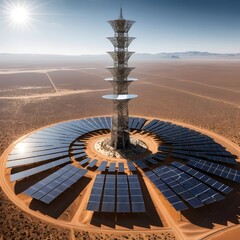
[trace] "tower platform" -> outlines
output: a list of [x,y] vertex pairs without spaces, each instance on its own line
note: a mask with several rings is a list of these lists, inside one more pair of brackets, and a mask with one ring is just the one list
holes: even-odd
[[[128,82],[134,82],[139,80],[135,78],[134,78],[128,78],[123,81]],[[110,82],[119,82],[113,78],[106,78],[103,80]]]
[[111,94],[107,95],[104,95],[103,97],[104,99],[115,100],[120,100],[118,101],[125,100],[131,100],[138,97],[138,95],[134,94],[120,94],[118,95]]

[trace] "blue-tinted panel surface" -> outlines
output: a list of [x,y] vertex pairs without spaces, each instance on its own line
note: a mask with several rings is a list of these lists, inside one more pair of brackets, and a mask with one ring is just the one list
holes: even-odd
[[87,173],[87,170],[79,169],[71,165],[66,165],[66,166],[55,172],[31,187],[24,192],[26,194],[36,199],[44,202],[48,204],[56,198],[61,194],[68,188],[76,182],[81,178]]
[[219,164],[213,163],[207,161],[201,160],[197,161],[189,161],[187,164],[195,168],[200,169],[206,172],[222,177],[230,180],[235,181],[240,183],[240,171],[227,167],[224,166]]
[[111,162],[108,170],[110,172],[115,172],[116,170],[116,163],[113,162],[112,164]]
[[97,165],[98,160],[94,160],[90,162],[88,166],[90,168],[95,167],[96,163]]
[[105,175],[101,174],[97,174],[94,183],[86,209],[90,211],[100,212],[100,205],[103,191],[103,187],[105,179]]
[[109,162],[103,161],[102,161],[97,170],[98,171],[105,171],[106,170],[107,164]]
[[124,173],[124,163],[119,163],[118,166],[118,172],[120,173]]
[[131,204],[132,212],[144,212],[146,211],[141,189],[138,177],[137,175],[130,175],[128,176],[129,186],[131,200]]
[[54,161],[55,162],[51,162],[47,164],[46,164],[33,168],[20,172],[12,174],[11,173],[10,180],[11,181],[16,181],[27,177],[32,176],[38,173],[45,171],[54,167],[59,166],[63,164],[71,161],[69,157],[62,159]]
[[136,170],[136,168],[133,162],[129,161],[128,162],[127,161],[128,167],[130,171],[135,172]]

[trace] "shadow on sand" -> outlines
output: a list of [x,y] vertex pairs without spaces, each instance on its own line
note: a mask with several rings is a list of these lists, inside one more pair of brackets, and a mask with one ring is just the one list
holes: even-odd
[[227,226],[229,222],[233,223],[234,224],[239,224],[240,208],[240,195],[239,186],[234,188],[232,185],[231,187],[233,187],[234,191],[227,195],[225,199],[222,201],[207,205],[198,209],[192,209],[182,212],[182,215],[192,223],[198,226],[210,229],[214,229],[214,224],[218,224],[222,225]]

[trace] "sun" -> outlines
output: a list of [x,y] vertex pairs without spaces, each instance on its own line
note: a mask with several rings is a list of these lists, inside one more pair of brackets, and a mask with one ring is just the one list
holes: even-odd
[[10,17],[12,22],[16,24],[26,24],[30,19],[30,14],[28,9],[26,8],[28,7],[20,6],[16,6],[15,8],[14,6],[12,10],[11,8]]
[[1,6],[3,7],[2,12],[4,16],[5,21],[8,23],[11,28],[16,29],[28,29],[31,27],[32,23],[34,20],[33,16],[37,13],[33,11],[38,7],[37,1],[39,0],[32,1],[18,0],[3,0],[4,4]]

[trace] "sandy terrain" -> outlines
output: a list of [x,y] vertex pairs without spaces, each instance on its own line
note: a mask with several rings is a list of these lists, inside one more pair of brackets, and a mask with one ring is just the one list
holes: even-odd
[[[139,99],[132,101],[130,105],[130,114],[174,120],[192,125],[218,133],[239,145],[240,141],[240,66],[240,62],[196,62],[174,61],[172,62],[146,63],[135,63],[137,69],[133,72],[132,76],[139,78],[138,82],[131,85],[129,92],[139,94]],[[0,73],[0,108],[1,144],[0,149],[1,153],[14,141],[28,132],[50,124],[71,119],[86,117],[96,115],[106,115],[111,114],[111,103],[101,98],[103,94],[109,93],[111,87],[103,81],[103,77],[109,77],[110,75],[101,64],[97,63],[90,68],[82,69],[78,68],[61,70],[57,69],[52,70],[48,69],[43,72],[33,72],[28,69],[23,73],[18,69],[14,69],[15,72],[6,74],[6,70]],[[61,229],[57,227],[26,214],[13,204],[1,193],[1,206],[0,235],[5,239],[21,239],[21,234],[27,234],[27,238],[31,239],[85,239],[144,239],[174,239],[173,231],[164,229],[153,233],[145,231],[141,233],[101,233],[94,233],[72,228]],[[188,212],[182,217],[183,221],[179,222],[179,215],[171,209],[169,203],[160,196],[161,201],[155,202],[155,205],[164,204],[166,212],[162,212],[164,219],[168,219],[168,214],[172,216],[166,226],[175,226],[183,232],[182,236],[176,235],[178,239],[199,239],[212,230],[222,229],[239,223],[239,191],[236,191],[225,200],[215,205]],[[222,239],[226,236],[239,233],[239,228],[232,231],[220,232],[217,237],[213,235],[208,239]],[[149,182],[145,181],[151,195],[156,195],[156,191],[151,187]],[[226,211],[224,217],[219,210],[225,208],[226,204],[231,206]],[[65,221],[70,216],[66,214],[59,217]],[[73,212],[75,203],[68,209]],[[51,82],[44,72],[48,72]],[[233,184],[238,190],[239,186]],[[81,201],[81,197],[77,201]]]

